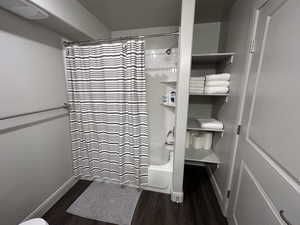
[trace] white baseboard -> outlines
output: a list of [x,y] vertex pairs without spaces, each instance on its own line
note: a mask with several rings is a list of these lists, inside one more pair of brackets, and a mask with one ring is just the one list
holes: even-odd
[[146,185],[141,187],[143,188],[141,189],[146,190],[156,192],[167,194],[172,194],[170,193],[170,189],[169,187],[163,188],[161,188],[153,186],[148,186]]
[[52,194],[43,202],[24,219],[24,221],[34,218],[39,218],[43,216],[61,197],[78,181],[78,178],[75,176],[73,176],[69,179]]
[[227,216],[225,210],[223,206],[224,206],[224,198],[217,182],[210,168],[207,168],[207,170],[209,174],[210,183],[211,183],[213,188],[218,201],[220,207],[222,211],[222,213],[225,217]]

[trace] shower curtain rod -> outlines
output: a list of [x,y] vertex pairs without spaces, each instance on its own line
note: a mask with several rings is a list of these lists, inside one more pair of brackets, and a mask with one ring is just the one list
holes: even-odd
[[66,47],[74,45],[89,45],[101,43],[106,42],[122,41],[127,40],[137,39],[141,39],[145,38],[146,39],[150,38],[166,36],[170,36],[179,35],[179,34],[178,30],[177,32],[165,33],[149,34],[145,35],[127,36],[120,37],[116,38],[107,39],[91,40],[77,41],[73,41],[69,42],[65,41],[64,40],[63,45]]

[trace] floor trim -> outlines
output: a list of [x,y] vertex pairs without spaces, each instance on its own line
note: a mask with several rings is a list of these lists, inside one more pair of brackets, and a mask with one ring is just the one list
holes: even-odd
[[52,194],[44,201],[23,220],[24,221],[34,218],[38,218],[43,216],[67,191],[69,191],[78,180],[79,179],[75,176],[73,176],[70,178],[62,185]]
[[220,207],[222,212],[225,217],[227,216],[226,213],[226,211],[223,206],[223,202],[224,198],[217,182],[211,169],[209,168],[207,168],[207,170],[209,174],[209,179],[211,183],[216,196]]

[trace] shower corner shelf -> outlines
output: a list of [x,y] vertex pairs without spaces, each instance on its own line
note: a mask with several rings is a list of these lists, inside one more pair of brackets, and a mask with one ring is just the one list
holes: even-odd
[[200,131],[215,132],[224,132],[224,129],[213,129],[201,128],[199,125],[199,124],[196,119],[189,118],[187,124],[187,130],[190,131]]
[[176,106],[175,104],[167,103],[162,103],[160,104],[166,107],[173,108],[177,107]]
[[213,150],[195,149],[191,148],[187,148],[185,152],[185,164],[191,165],[202,166],[206,166],[206,164],[217,164],[217,165],[221,163],[220,160]]

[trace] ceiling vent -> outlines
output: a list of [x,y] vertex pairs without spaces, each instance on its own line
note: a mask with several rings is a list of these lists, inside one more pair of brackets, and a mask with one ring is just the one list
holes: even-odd
[[39,20],[48,18],[48,16],[49,16],[47,12],[35,5],[29,0],[0,0],[0,7],[1,7],[10,11],[18,15],[27,19],[34,20]]

